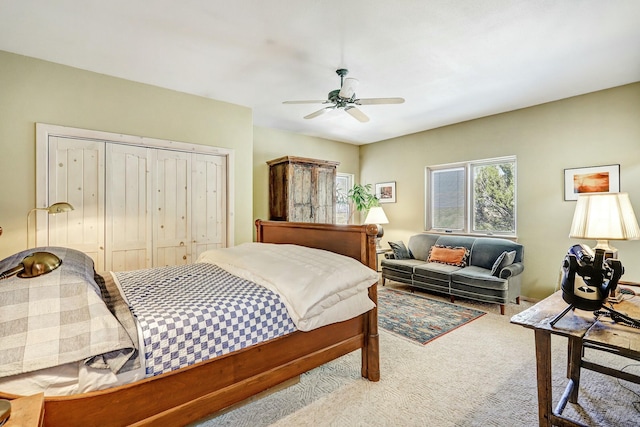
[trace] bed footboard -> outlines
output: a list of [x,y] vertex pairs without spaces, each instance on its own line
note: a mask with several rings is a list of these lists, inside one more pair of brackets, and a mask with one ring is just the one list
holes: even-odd
[[[294,244],[315,248],[327,250],[353,258],[373,269],[377,269],[376,247],[377,225],[371,224],[362,226],[350,225],[322,224],[256,220],[257,241],[267,243]],[[379,344],[377,307],[364,315],[366,319],[365,343],[362,349],[362,376],[372,381],[378,381],[380,377],[379,364]],[[369,290],[369,295],[372,301],[377,305],[377,286],[372,286]]]

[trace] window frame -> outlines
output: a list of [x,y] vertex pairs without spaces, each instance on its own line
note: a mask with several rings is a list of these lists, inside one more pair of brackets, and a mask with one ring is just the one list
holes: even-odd
[[[346,192],[347,192],[353,187],[355,180],[355,174],[347,173],[343,173],[337,172],[336,177],[336,199],[335,210],[334,215],[336,224],[349,224],[353,223],[353,206],[352,202],[348,198],[347,203],[342,204],[337,200],[338,186],[338,180],[342,179],[347,181],[347,185]],[[338,212],[340,205],[347,205],[347,223],[337,222],[339,217]]]
[[[452,163],[428,166],[425,167],[425,182],[424,193],[425,197],[424,216],[424,230],[430,232],[448,234],[456,234],[465,235],[484,236],[517,237],[517,157],[514,155],[494,158],[483,159]],[[513,232],[500,232],[496,231],[490,232],[478,231],[474,230],[474,214],[473,210],[474,202],[474,193],[473,189],[474,181],[473,172],[475,167],[487,166],[502,163],[513,163],[514,197],[514,228]],[[463,230],[432,227],[433,223],[433,208],[432,197],[434,180],[432,176],[433,172],[438,172],[460,169],[464,170],[464,196],[463,201],[464,221]]]

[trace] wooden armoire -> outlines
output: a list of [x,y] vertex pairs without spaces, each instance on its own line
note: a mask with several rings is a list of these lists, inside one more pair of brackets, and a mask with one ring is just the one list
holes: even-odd
[[329,223],[335,223],[336,185],[336,175],[339,162],[322,160],[291,156],[286,156],[266,162],[269,166],[269,216],[271,220],[298,222]]

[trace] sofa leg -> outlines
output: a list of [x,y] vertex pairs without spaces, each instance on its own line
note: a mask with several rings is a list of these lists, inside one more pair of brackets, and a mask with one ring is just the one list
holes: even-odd
[[455,303],[455,297],[452,295],[450,295],[450,301],[451,303]]
[[384,276],[382,276],[382,284],[383,288],[385,286],[385,282],[386,280]]
[[505,313],[505,306],[504,304],[500,304],[500,311],[501,315],[504,315]]
[[516,302],[519,306],[520,304],[520,296],[516,297]]

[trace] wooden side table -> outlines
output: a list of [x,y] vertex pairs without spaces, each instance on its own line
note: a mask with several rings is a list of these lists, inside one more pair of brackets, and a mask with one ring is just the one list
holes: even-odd
[[42,427],[44,419],[44,394],[41,393],[30,396],[23,397],[11,400],[11,415],[7,422],[3,427]]
[[[512,317],[511,322],[534,330],[535,336],[539,422],[539,426],[583,426],[580,424],[561,415],[568,401],[577,404],[581,368],[640,384],[640,376],[631,374],[605,366],[583,360],[583,351],[585,347],[608,352],[636,360],[640,360],[640,330],[626,326],[616,324],[609,319],[596,319],[592,312],[577,310],[570,311],[552,326],[550,322],[569,305],[562,298],[562,291],[558,291],[532,307]],[[551,334],[568,337],[568,349],[567,370],[568,384],[554,411],[553,405],[551,367]],[[636,297],[615,305],[616,310],[627,313],[631,318],[640,318],[640,297]]]

